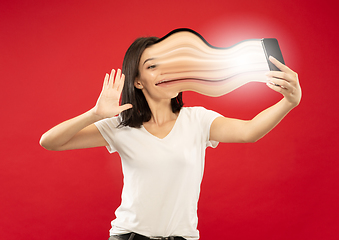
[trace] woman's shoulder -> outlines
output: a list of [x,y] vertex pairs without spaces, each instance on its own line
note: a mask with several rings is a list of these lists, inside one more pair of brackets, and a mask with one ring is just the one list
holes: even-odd
[[205,108],[201,106],[194,106],[192,107],[183,107],[181,110],[180,115],[183,115],[191,119],[200,118],[204,115],[205,115],[211,110],[208,110]]
[[206,109],[205,107],[199,106],[194,106],[192,107],[182,107],[181,111],[184,111],[182,112],[190,114],[197,113],[201,113],[206,112],[211,110]]
[[200,106],[192,106],[188,107],[182,107],[182,110],[187,111],[199,111],[208,110],[204,107]]
[[99,121],[94,124],[97,126],[104,126],[117,128],[120,124],[121,123],[121,119],[120,115],[115,117],[110,118],[106,118]]
[[184,107],[181,109],[182,113],[180,114],[185,115],[192,119],[193,118],[201,119],[204,118],[214,118],[218,116],[222,116],[220,114],[212,110],[206,109],[205,107],[199,106],[196,106],[192,107]]

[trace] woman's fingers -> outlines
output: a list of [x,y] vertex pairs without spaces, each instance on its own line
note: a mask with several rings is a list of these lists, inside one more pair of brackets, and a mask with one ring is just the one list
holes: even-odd
[[109,79],[108,87],[111,88],[113,88],[114,83],[114,79],[115,71],[116,70],[112,69],[111,72]]
[[117,86],[117,91],[122,91],[124,84],[125,79],[125,75],[123,74],[122,73],[120,80],[118,88]]
[[270,56],[269,59],[272,63],[278,67],[281,71],[271,71],[266,74],[266,75],[268,78],[269,83],[270,81],[276,84],[276,85],[288,87],[289,84],[296,86],[298,85],[298,77],[297,73],[292,70],[288,67],[280,62],[276,59],[274,57]]
[[266,74],[267,78],[268,76],[267,83],[268,87],[284,95],[284,96],[287,100],[295,105],[295,106],[299,104],[301,97],[301,91],[299,83],[298,74],[285,65],[280,62],[274,58],[270,56],[269,60],[281,70],[282,71],[271,71]]
[[114,88],[118,90],[121,83],[121,71],[122,70],[118,69],[115,77]]
[[272,56],[270,56],[269,59],[273,64],[283,72],[293,71],[291,69],[282,63]]
[[104,82],[104,86],[106,86],[109,88],[114,88],[117,90],[122,89],[122,88],[124,81],[125,77],[124,74],[121,73],[121,69],[118,69],[116,72],[115,69],[112,69],[110,74],[106,74],[105,77]]
[[291,79],[288,79],[288,75],[284,72],[278,71],[271,71],[269,72],[265,75],[269,78],[270,78],[284,79],[288,81]]
[[120,108],[121,112],[131,108],[133,107],[132,104],[123,104],[125,105],[121,105]]
[[276,91],[284,95],[287,93],[290,88],[285,87],[273,82],[274,81],[269,81],[265,84],[267,84],[267,86]]
[[108,84],[109,78],[109,74],[106,73],[104,78],[104,82],[103,87],[105,88]]
[[275,78],[270,78],[269,77],[268,82],[276,86],[280,87],[284,89],[288,89],[292,86],[291,85],[288,80],[287,82],[285,79]]

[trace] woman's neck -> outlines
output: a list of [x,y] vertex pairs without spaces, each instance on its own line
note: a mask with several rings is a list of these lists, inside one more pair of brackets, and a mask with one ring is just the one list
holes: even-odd
[[148,101],[149,106],[152,113],[152,117],[148,123],[151,124],[155,124],[159,126],[165,124],[170,121],[176,120],[178,114],[172,112],[171,100],[163,99],[165,100],[155,101]]

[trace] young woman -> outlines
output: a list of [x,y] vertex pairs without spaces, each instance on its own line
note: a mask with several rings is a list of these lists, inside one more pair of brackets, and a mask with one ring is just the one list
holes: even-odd
[[[182,94],[174,91],[168,91],[158,85],[160,74],[149,50],[158,39],[157,37],[138,38],[127,51],[124,60],[122,70],[113,70],[105,76],[102,91],[95,106],[86,113],[57,125],[41,136],[40,145],[49,150],[65,150],[106,146],[110,153],[117,151],[121,157],[124,176],[124,184],[121,204],[116,211],[116,219],[112,221],[111,235],[110,240],[121,239],[131,240],[146,239],[199,239],[199,233],[197,229],[197,205],[204,166],[205,150],[208,146],[216,147],[219,142],[254,142],[261,138],[279,123],[288,112],[299,104],[301,97],[301,91],[296,73],[272,57],[270,59],[282,72],[272,71],[267,74],[268,78],[267,85],[283,95],[283,99],[248,121],[226,118],[215,112],[199,107],[184,108],[182,101]],[[119,102],[121,95],[121,106]]]

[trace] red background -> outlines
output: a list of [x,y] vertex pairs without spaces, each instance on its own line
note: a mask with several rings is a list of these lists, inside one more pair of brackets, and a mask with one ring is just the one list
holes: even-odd
[[[199,206],[199,226],[202,240],[217,239],[339,239],[339,192],[338,140],[336,135],[338,131],[338,22],[336,1],[308,1],[288,0],[186,1],[182,0],[162,1],[50,1],[7,1],[0,2],[1,141],[0,182],[0,239],[107,239],[111,221],[114,217],[114,210],[119,205],[122,178],[118,154],[110,154],[103,148],[57,152],[46,151],[38,144],[41,134],[57,123],[82,113],[93,107],[101,89],[104,73],[121,66],[124,53],[135,37],[153,35],[161,37],[175,28],[184,27],[192,28],[204,36],[210,44],[220,47],[228,47],[244,39],[274,37],[278,39],[287,65],[298,72],[303,91],[303,101],[266,137],[254,144],[220,144],[217,149],[207,149],[206,167]],[[260,83],[251,83],[223,97],[211,98],[192,93],[184,93],[186,106],[201,105],[219,112],[226,116],[248,119],[280,99],[280,95]]]

